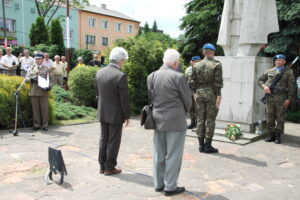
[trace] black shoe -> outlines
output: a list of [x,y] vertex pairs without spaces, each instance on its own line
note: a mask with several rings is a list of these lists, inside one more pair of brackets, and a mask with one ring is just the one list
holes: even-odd
[[191,118],[191,123],[188,127],[188,129],[192,129],[196,127],[196,118]]
[[162,192],[164,189],[164,187],[160,187],[162,188],[155,188],[155,192]]
[[179,194],[185,191],[185,188],[183,187],[178,187],[173,191],[164,191],[164,195],[166,196],[170,196]]
[[202,152],[200,153],[204,152],[204,138],[199,138],[198,136],[199,146],[199,152]]
[[40,127],[33,127],[32,130],[35,131],[36,131],[40,129]]
[[274,142],[275,140],[275,134],[274,133],[270,133],[269,137],[265,139],[265,142]]
[[277,144],[281,144],[281,135],[280,134],[276,134],[276,137],[274,142]]
[[206,138],[204,146],[204,153],[218,153],[218,149],[214,148],[211,144],[212,143],[212,139],[210,139]]
[[48,128],[46,127],[41,130],[45,131],[48,131]]

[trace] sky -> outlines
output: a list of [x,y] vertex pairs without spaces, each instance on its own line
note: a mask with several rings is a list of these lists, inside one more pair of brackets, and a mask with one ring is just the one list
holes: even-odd
[[164,30],[164,33],[169,34],[171,37],[176,38],[183,33],[179,28],[180,23],[180,19],[185,15],[184,5],[191,0],[89,0],[90,5],[95,5],[99,7],[102,4],[106,4],[108,9],[115,10],[120,12],[141,22],[141,25],[144,26],[145,22],[149,22],[148,23],[151,29],[152,26],[155,19],[159,30]]

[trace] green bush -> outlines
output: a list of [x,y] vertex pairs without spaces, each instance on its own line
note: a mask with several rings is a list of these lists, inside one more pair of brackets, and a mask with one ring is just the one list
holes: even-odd
[[58,120],[68,120],[80,118],[90,115],[93,112],[95,112],[95,109],[90,107],[80,106],[73,105],[70,103],[68,103],[56,102],[55,111],[55,118]]
[[[15,111],[15,98],[13,94],[22,82],[24,80],[23,77],[14,76],[10,76],[0,75],[0,129],[8,129],[14,127]],[[30,88],[30,84],[25,84],[19,92],[19,104],[18,127],[23,127],[22,119],[27,127],[32,126],[32,109],[31,104],[30,97],[28,97],[28,93]],[[50,91],[49,102],[49,121],[51,125],[54,120],[54,102],[52,93]]]
[[296,112],[288,112],[287,115],[287,120],[290,121],[297,123],[300,123],[300,110]]
[[54,85],[52,88],[52,92],[53,90],[55,102],[72,102],[74,101],[72,95],[70,91],[66,91],[66,90],[57,85]]
[[69,85],[72,96],[76,98],[79,104],[83,105],[88,106],[96,107],[97,104],[96,99],[96,95],[95,78],[96,74],[99,69],[98,67],[84,66],[82,67],[78,67],[72,70],[69,75]]

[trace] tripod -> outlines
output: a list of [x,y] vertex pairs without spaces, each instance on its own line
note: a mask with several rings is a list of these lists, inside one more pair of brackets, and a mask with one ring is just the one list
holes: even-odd
[[19,97],[18,93],[20,89],[21,89],[24,84],[26,80],[29,77],[30,73],[31,69],[32,71],[32,68],[28,70],[26,75],[23,81],[14,93],[14,94],[16,101],[15,117],[15,125],[14,130],[10,131],[14,136],[18,136],[19,132],[17,129],[18,117],[18,105],[19,107],[18,103]]

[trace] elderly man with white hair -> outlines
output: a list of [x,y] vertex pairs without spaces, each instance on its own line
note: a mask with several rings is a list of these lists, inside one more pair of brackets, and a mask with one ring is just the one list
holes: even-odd
[[116,47],[110,51],[110,62],[108,66],[99,70],[96,75],[96,81],[98,101],[98,110],[101,127],[101,134],[98,160],[100,165],[100,174],[108,175],[112,175],[121,173],[121,169],[116,169],[117,162],[117,158],[121,141],[122,127],[123,123],[127,126],[129,123],[130,111],[127,76],[120,70],[128,58],[128,54],[124,48]]
[[184,75],[177,71],[179,64],[179,53],[173,49],[169,49],[165,51],[163,59],[163,66],[158,70],[150,74],[147,79],[148,90],[153,104],[153,114],[155,125],[153,141],[153,171],[155,191],[160,192],[164,191],[164,196],[169,196],[181,193],[185,191],[185,187],[177,187],[177,181],[181,166],[186,132],[187,128],[186,115],[192,104],[191,94],[188,83]]
[[54,58],[55,60],[52,65],[51,70],[52,68],[52,82],[53,86],[55,84],[61,86],[59,87],[63,87],[63,78],[64,70],[64,66],[60,61],[60,56],[58,55],[57,54]]
[[18,58],[18,60],[21,64],[21,76],[25,77],[27,73],[28,70],[32,68],[32,67],[35,63],[34,59],[28,54],[30,53],[28,49],[25,49],[23,52],[23,54],[21,53]]

